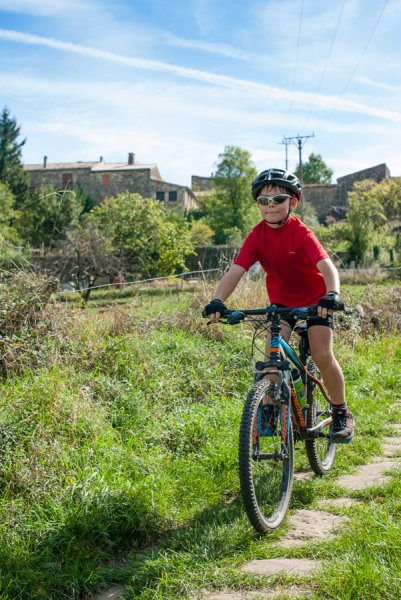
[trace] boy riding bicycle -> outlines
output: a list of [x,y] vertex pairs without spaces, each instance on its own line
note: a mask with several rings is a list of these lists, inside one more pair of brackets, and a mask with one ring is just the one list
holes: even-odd
[[[213,300],[205,307],[203,314],[213,322],[218,322],[225,307],[224,302],[235,289],[243,275],[258,260],[266,273],[266,287],[270,302],[278,306],[291,307],[318,304],[318,316],[308,319],[308,336],[312,357],[321,374],[332,401],[333,430],[333,441],[346,444],[352,440],[354,432],[353,416],[346,404],[343,372],[333,353],[333,317],[329,310],[335,308],[339,300],[340,285],[338,272],[328,255],[311,230],[290,213],[296,208],[302,192],[300,181],[295,175],[280,169],[269,169],[260,173],[253,181],[251,191],[263,219],[246,238],[234,263],[218,284]],[[281,336],[288,341],[295,323],[295,319],[282,320]],[[271,345],[267,339],[267,349]]]

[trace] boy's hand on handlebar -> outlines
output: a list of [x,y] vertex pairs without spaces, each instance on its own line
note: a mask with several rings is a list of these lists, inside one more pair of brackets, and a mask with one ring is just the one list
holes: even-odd
[[318,305],[317,311],[319,316],[326,319],[329,309],[334,310],[338,308],[340,302],[340,298],[338,293],[334,291],[330,291],[324,296],[319,300]]
[[210,322],[217,322],[219,321],[224,310],[227,310],[227,308],[221,300],[217,299],[213,299],[210,303],[205,306],[202,312],[202,317],[205,318],[209,316]]

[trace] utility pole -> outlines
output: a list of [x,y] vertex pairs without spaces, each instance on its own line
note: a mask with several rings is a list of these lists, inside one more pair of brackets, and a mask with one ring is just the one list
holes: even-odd
[[[314,137],[315,133],[308,135],[304,135],[302,136],[299,134],[296,136],[285,138],[284,139],[297,145],[299,154],[299,167],[300,179],[303,180],[303,172],[302,153],[302,149],[306,142],[308,138]],[[301,196],[301,220],[304,221],[304,204],[303,193]]]
[[278,144],[285,145],[285,169],[287,172],[288,168],[288,145],[292,143],[291,139],[284,136],[283,135],[283,140]]

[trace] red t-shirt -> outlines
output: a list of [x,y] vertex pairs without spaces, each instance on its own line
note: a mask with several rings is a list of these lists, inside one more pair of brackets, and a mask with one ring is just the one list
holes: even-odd
[[281,228],[272,228],[264,221],[260,222],[250,233],[245,240],[234,263],[247,270],[258,260],[266,273],[266,288],[271,303],[279,303],[289,307],[298,306],[305,306],[317,303],[320,298],[326,294],[326,288],[323,276],[316,266],[319,261],[329,256],[315,236],[313,232],[296,217],[292,216]]

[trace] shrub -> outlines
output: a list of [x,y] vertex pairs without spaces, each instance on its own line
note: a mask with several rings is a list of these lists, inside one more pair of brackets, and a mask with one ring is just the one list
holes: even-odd
[[36,364],[44,351],[43,340],[44,333],[48,330],[50,324],[43,319],[43,311],[58,283],[53,279],[26,274],[20,271],[12,274],[3,271],[0,275],[0,373],[4,378],[12,371],[19,371],[23,364]]

